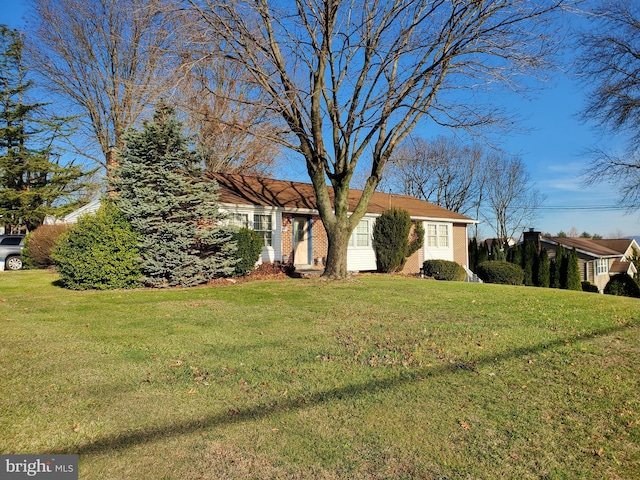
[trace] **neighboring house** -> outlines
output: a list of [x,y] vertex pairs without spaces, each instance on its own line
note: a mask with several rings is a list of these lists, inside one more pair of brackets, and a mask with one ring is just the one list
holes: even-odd
[[[231,222],[241,227],[249,227],[261,234],[264,242],[261,261],[291,263],[299,268],[322,267],[326,259],[328,246],[326,233],[317,211],[315,192],[311,184],[244,175],[215,173],[209,175],[220,185],[218,202],[220,210],[229,214]],[[404,269],[404,273],[418,273],[426,259],[439,259],[457,262],[468,270],[468,244],[467,227],[478,222],[470,218],[413,197],[375,192],[366,213],[354,231],[349,242],[346,267],[350,271],[371,271],[377,269],[372,240],[373,227],[379,215],[394,206],[408,211],[412,219],[423,223],[425,234],[424,246],[408,259]],[[62,219],[63,223],[75,223],[80,214],[94,212],[100,205],[93,202]],[[362,191],[351,190],[349,196],[350,210],[354,209]]]
[[534,242],[540,252],[541,247],[546,249],[550,258],[554,258],[559,244],[568,250],[575,249],[578,256],[581,279],[595,284],[601,293],[612,276],[621,273],[626,273],[632,276],[638,271],[631,259],[635,254],[640,256],[640,245],[633,239],[597,239],[566,237],[543,237],[541,233],[532,230],[524,233],[524,242]]
[[[240,175],[216,173],[211,175],[220,184],[219,197],[220,208],[230,214],[237,225],[250,227],[262,234],[265,241],[262,257],[264,261],[280,261],[298,266],[323,266],[327,253],[327,237],[316,207],[316,196],[311,184]],[[352,234],[347,252],[347,270],[352,271],[367,271],[376,270],[376,261],[372,241],[373,226],[380,215],[392,207],[407,210],[413,221],[422,221],[425,231],[424,245],[406,263],[404,273],[418,273],[426,259],[440,259],[454,261],[468,268],[467,227],[478,222],[470,218],[413,197],[375,192],[366,213]],[[359,190],[351,190],[349,196],[350,211],[354,209],[361,194]]]

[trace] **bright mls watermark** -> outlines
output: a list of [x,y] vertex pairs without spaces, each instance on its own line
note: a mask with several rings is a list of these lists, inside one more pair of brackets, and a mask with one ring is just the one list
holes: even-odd
[[32,479],[63,480],[78,480],[78,455],[0,455],[0,479],[5,480]]

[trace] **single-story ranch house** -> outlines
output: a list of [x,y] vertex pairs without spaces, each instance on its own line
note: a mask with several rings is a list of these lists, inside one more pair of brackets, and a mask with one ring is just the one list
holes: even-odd
[[524,233],[524,242],[534,242],[539,252],[542,247],[547,250],[549,258],[554,258],[560,245],[569,250],[576,249],[582,281],[587,281],[596,285],[601,293],[613,275],[626,273],[632,276],[638,271],[631,260],[634,255],[640,255],[640,247],[634,239],[598,239],[567,237],[546,237],[535,231],[531,230]]
[[[263,252],[263,261],[274,261],[291,262],[298,266],[322,265],[327,254],[327,237],[316,207],[315,192],[311,184],[248,176],[216,173],[212,175],[220,186],[219,197],[220,208],[233,216],[233,220],[240,226],[248,226],[263,234],[265,245]],[[413,197],[376,192],[373,196],[366,214],[354,231],[350,240],[347,257],[347,270],[352,271],[367,271],[376,270],[376,262],[372,242],[372,233],[376,218],[392,207],[403,209],[409,212],[412,220],[423,222],[425,233],[424,246],[407,261],[405,273],[417,273],[426,259],[440,259],[454,261],[468,268],[468,244],[467,227],[478,222],[467,217]],[[350,210],[354,209],[361,192],[352,189],[349,195]]]
[[[229,214],[230,221],[239,226],[250,227],[261,234],[265,242],[261,261],[291,263],[298,268],[321,267],[324,263],[327,252],[327,236],[316,207],[315,193],[312,184],[235,174],[212,173],[211,177],[219,184],[219,208]],[[468,242],[467,227],[478,222],[470,218],[413,197],[376,192],[373,196],[367,212],[353,233],[348,247],[347,266],[348,271],[376,271],[376,261],[372,243],[373,226],[380,214],[393,207],[408,211],[412,219],[423,223],[425,234],[424,246],[407,260],[404,273],[418,273],[424,261],[428,259],[439,259],[457,262],[468,270]],[[361,193],[357,190],[351,190],[349,196],[350,208],[354,209]],[[79,212],[75,212],[64,218],[63,222],[73,223],[77,220]],[[84,212],[95,211],[99,205],[94,203],[91,208],[83,207]]]

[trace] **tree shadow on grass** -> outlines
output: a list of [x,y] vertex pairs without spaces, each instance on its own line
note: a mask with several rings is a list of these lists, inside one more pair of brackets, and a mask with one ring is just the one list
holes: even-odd
[[475,359],[471,362],[461,362],[444,364],[438,367],[429,367],[410,370],[411,375],[396,376],[392,378],[379,379],[316,392],[305,396],[304,400],[297,399],[285,399],[240,410],[224,412],[198,419],[172,422],[160,426],[147,428],[132,432],[118,433],[104,437],[78,447],[53,449],[45,452],[47,454],[88,454],[124,450],[139,444],[150,443],[163,438],[178,436],[206,430],[210,428],[241,423],[263,418],[280,413],[306,409],[332,401],[350,399],[363,395],[377,393],[434,376],[454,374],[475,369],[478,366],[498,363],[505,360],[522,357],[576,342],[582,342],[634,328],[640,324],[640,320],[633,319],[626,324],[563,338],[527,347],[515,348],[502,353],[487,355]]

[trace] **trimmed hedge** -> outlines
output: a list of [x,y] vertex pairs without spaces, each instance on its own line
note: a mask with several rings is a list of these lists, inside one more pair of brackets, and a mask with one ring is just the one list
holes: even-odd
[[63,286],[72,290],[131,288],[139,286],[141,277],[140,264],[140,256],[138,246],[139,238],[122,214],[112,202],[106,200],[95,215],[83,215],[76,225],[61,236],[55,246],[52,255]]
[[582,291],[587,292],[589,292],[598,293],[599,291],[598,287],[590,282],[586,281],[582,281],[581,286],[582,284]]
[[631,297],[640,298],[640,287],[632,277],[625,273],[626,274],[618,274],[613,276],[604,288],[604,293],[606,294]]
[[261,254],[264,241],[261,235],[252,229],[246,228],[242,228],[233,234],[233,240],[236,242],[237,248],[235,255],[237,260],[234,273],[237,276],[244,276],[255,270],[255,265]]
[[466,276],[466,272],[462,266],[455,262],[443,260],[428,260],[423,263],[423,272],[425,276],[433,278],[437,280],[454,281],[460,281],[464,280]]
[[522,285],[524,278],[524,271],[520,266],[504,261],[486,261],[478,265],[477,274],[484,282],[488,283],[514,285]]

